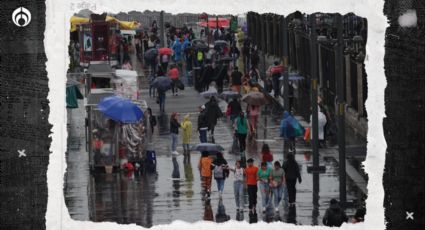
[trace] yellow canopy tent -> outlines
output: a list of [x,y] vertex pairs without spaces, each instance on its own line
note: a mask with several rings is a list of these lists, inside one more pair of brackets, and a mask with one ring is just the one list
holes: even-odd
[[[132,22],[126,21],[121,21],[113,17],[109,16],[107,16],[105,20],[108,22],[116,22],[120,25],[120,29],[125,30],[130,30],[137,29],[139,25],[139,23],[135,21],[130,21]],[[70,20],[71,24],[71,28],[70,31],[73,32],[77,30],[77,25],[83,23],[87,23],[91,21],[87,18],[84,18],[76,16],[72,16]]]

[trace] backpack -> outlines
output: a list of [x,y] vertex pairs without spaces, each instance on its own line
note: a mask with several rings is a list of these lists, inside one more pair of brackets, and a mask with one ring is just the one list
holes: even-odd
[[220,166],[215,166],[214,171],[214,178],[217,179],[223,179],[224,177],[224,173],[223,168],[220,164]]
[[202,56],[204,56],[202,51],[198,51],[197,54],[197,59],[198,61],[202,61],[204,57]]

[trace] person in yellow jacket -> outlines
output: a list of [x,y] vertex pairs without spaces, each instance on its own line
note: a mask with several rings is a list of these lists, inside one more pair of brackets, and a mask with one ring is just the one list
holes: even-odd
[[188,159],[189,162],[190,156],[190,149],[189,145],[192,137],[192,123],[189,118],[191,117],[188,115],[187,114],[184,118],[184,120],[181,125],[183,132],[182,131],[183,136],[182,140],[184,153],[184,159]]

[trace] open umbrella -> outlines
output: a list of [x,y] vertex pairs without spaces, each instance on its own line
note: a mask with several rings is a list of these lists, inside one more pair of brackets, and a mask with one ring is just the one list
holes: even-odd
[[193,146],[191,150],[194,151],[205,152],[203,151],[212,152],[220,152],[224,151],[224,148],[220,145],[212,143],[201,143],[194,146]]
[[143,116],[143,111],[135,104],[129,100],[118,96],[113,96],[114,98],[109,97],[102,100],[98,105],[99,110],[107,117],[108,117],[115,121],[123,123],[138,123]]
[[233,91],[225,91],[220,94],[220,98],[221,98],[225,100],[236,98],[240,98],[241,96],[242,95],[237,92]]
[[169,90],[171,88],[172,82],[170,78],[163,76],[159,76],[161,77],[156,77],[152,83],[152,86],[160,90],[165,91]]
[[218,93],[216,89],[215,88],[211,88],[207,91],[201,92],[200,95],[205,98],[209,98],[213,96],[216,97],[218,96]]
[[151,61],[155,60],[156,56],[157,58],[158,53],[158,49],[154,48],[151,48],[149,49],[145,52],[144,57],[145,59]]
[[193,46],[195,48],[193,49],[204,51],[206,51],[210,48],[204,43],[198,43]]
[[[290,73],[289,76],[288,80],[293,81],[303,80],[304,78],[304,77],[296,73]],[[279,80],[283,80],[283,76],[282,75],[279,79]]]
[[171,49],[167,47],[164,47],[159,49],[159,54],[162,55],[171,55],[172,53],[172,49]]
[[269,97],[268,99],[263,93],[259,92],[250,92],[242,97],[242,101],[246,102],[248,104],[252,105],[259,106],[270,103]]

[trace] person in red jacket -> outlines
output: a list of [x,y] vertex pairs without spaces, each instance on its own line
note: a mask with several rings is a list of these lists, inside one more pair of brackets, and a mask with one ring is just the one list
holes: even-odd
[[168,76],[172,81],[172,91],[173,95],[178,95],[178,87],[177,89],[176,84],[179,79],[179,73],[178,69],[176,65],[172,65],[169,71],[168,72]]
[[268,145],[269,144],[263,144],[261,153],[262,157],[262,162],[266,162],[267,163],[267,167],[272,168],[273,156]]

